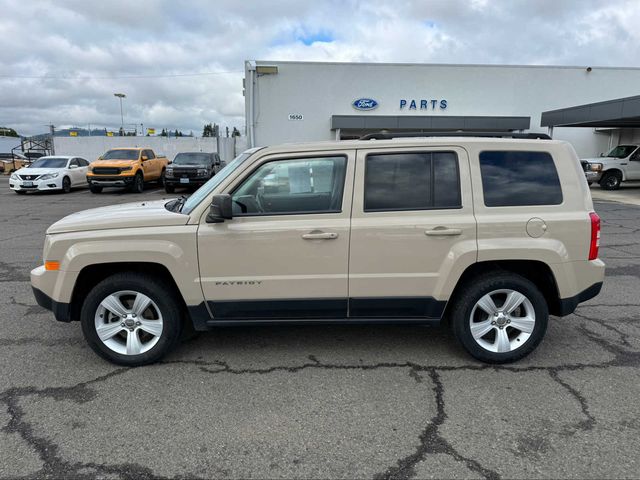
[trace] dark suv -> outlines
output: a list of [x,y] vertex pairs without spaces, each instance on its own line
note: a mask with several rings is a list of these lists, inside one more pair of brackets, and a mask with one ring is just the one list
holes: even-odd
[[221,160],[219,154],[215,153],[193,152],[185,152],[177,154],[173,161],[167,168],[165,174],[165,189],[167,193],[173,193],[176,187],[197,188],[204,184],[222,168],[225,166],[225,162]]

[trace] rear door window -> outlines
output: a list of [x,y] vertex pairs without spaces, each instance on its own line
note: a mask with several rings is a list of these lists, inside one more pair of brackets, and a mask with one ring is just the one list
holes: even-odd
[[454,152],[406,152],[408,153],[372,154],[367,156],[365,166],[364,211],[393,211],[461,208],[461,201],[458,159]]
[[550,154],[546,152],[526,151],[483,151],[479,155],[485,206],[490,207],[516,206],[555,205],[561,204],[563,200],[562,190],[554,161]]

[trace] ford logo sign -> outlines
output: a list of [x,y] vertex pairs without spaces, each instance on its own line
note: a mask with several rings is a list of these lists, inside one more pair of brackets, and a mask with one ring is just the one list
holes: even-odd
[[367,98],[362,98],[355,100],[352,104],[353,107],[359,110],[370,110],[374,109],[378,106],[378,102],[375,100]]

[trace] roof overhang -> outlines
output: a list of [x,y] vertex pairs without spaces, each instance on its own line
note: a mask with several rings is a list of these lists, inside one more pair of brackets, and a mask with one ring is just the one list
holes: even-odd
[[350,129],[407,130],[411,131],[426,130],[438,130],[453,131],[458,130],[487,131],[502,131],[525,130],[530,128],[530,117],[500,116],[428,116],[392,115],[332,115],[331,120],[331,129]]
[[629,128],[640,127],[640,95],[583,105],[543,112],[541,116],[541,127],[580,127],[603,128]]

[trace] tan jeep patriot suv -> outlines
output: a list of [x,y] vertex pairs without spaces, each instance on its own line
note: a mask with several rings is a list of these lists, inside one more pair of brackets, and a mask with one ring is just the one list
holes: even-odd
[[31,281],[38,304],[53,311],[58,321],[80,321],[88,344],[101,356],[120,365],[141,365],[156,361],[172,349],[185,329],[200,331],[220,326],[295,323],[428,323],[447,322],[462,345],[474,358],[494,364],[518,360],[534,350],[545,334],[549,315],[564,316],[601,291],[605,265],[598,258],[600,227],[579,160],[569,143],[550,140],[450,136],[442,137],[367,139],[255,148],[242,153],[188,199],[151,201],[99,208],[73,214],[53,224],[46,233],[42,265],[31,272]]

